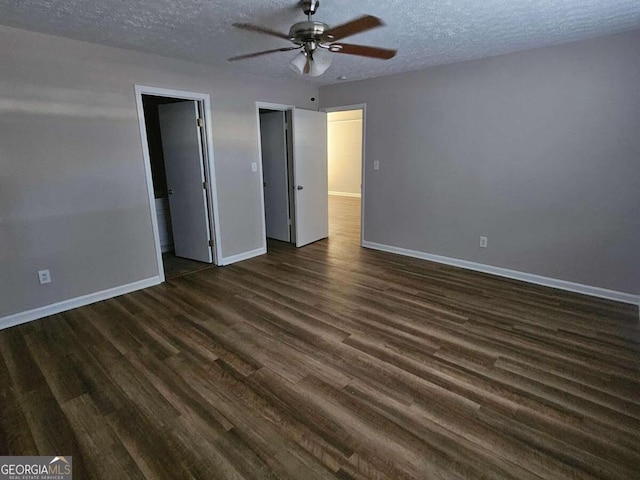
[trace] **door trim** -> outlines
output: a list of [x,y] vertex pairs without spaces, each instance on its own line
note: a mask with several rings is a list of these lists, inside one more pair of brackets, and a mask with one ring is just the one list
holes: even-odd
[[361,173],[361,211],[360,234],[360,245],[364,247],[365,229],[365,225],[364,221],[365,217],[365,175],[366,171],[365,167],[366,163],[366,103],[356,104],[322,108],[319,110],[327,113],[343,111],[358,110],[362,110],[363,114],[362,131],[362,150]]
[[145,171],[149,206],[152,224],[156,253],[158,272],[161,282],[165,280],[158,226],[150,158],[148,146],[142,95],[150,95],[183,99],[203,102],[204,108],[203,114],[205,123],[206,159],[205,179],[207,183],[207,191],[213,218],[213,225],[210,221],[210,234],[214,241],[215,247],[213,253],[214,264],[219,266],[222,259],[219,216],[217,188],[213,147],[210,94],[138,85],[134,85],[143,156],[143,162]]
[[[255,104],[257,136],[258,166],[260,189],[261,193],[260,197],[262,216],[262,236],[263,242],[262,247],[266,253],[267,249],[266,225],[264,197],[264,177],[262,163],[261,133],[260,126],[260,117],[259,113],[260,109],[264,109],[287,112],[292,110],[295,106],[291,105],[277,104],[257,101]],[[291,204],[291,197],[289,201]]]

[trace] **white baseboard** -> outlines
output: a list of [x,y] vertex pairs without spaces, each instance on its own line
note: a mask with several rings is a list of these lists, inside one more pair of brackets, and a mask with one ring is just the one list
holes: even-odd
[[329,191],[328,194],[331,195],[337,196],[350,197],[361,198],[361,194],[359,193],[340,192],[334,191]]
[[231,264],[252,258],[258,256],[262,255],[267,253],[266,247],[260,247],[260,248],[223,258],[220,264],[222,266],[230,265]]
[[367,241],[363,241],[362,246],[366,248],[422,259],[453,266],[526,282],[592,296],[640,306],[640,296],[577,283],[537,275],[453,258],[447,257],[391,246]]
[[158,276],[147,279],[89,294],[19,313],[0,318],[0,330],[15,326],[73,309],[104,300],[160,284],[162,279]]

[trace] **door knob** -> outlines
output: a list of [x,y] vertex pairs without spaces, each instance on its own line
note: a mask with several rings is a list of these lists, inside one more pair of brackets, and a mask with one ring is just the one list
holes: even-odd
[[171,195],[173,194],[173,190],[172,189],[168,189],[168,194]]
[[303,190],[304,187],[300,185],[299,185],[295,188],[298,190]]

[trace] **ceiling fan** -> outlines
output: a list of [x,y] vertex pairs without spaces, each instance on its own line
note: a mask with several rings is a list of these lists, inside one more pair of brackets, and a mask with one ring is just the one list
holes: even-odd
[[310,20],[312,16],[316,13],[319,7],[319,0],[302,0],[300,5],[308,20],[292,25],[288,34],[284,34],[262,26],[245,23],[233,23],[234,28],[265,34],[293,42],[295,46],[284,47],[275,49],[231,57],[228,61],[237,61],[269,54],[297,50],[302,50],[290,63],[291,68],[301,74],[313,76],[318,76],[324,73],[331,64],[331,53],[347,54],[386,60],[393,58],[397,51],[375,47],[350,44],[338,42],[342,39],[383,25],[382,21],[375,16],[367,15],[358,18],[333,28],[324,23]]

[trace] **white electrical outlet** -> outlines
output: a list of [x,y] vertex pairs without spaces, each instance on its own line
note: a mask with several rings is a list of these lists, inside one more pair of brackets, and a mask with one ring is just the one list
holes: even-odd
[[47,270],[42,270],[38,271],[38,275],[40,284],[46,284],[51,283],[51,279],[50,272],[47,268]]
[[374,161],[373,164],[373,169],[375,170],[379,170],[380,168],[380,162],[378,161]]
[[257,162],[252,162],[251,165],[252,172],[254,172],[254,173],[258,171],[258,167]]
[[483,236],[481,236],[480,239],[480,247],[483,248],[487,248],[488,246],[488,238]]

